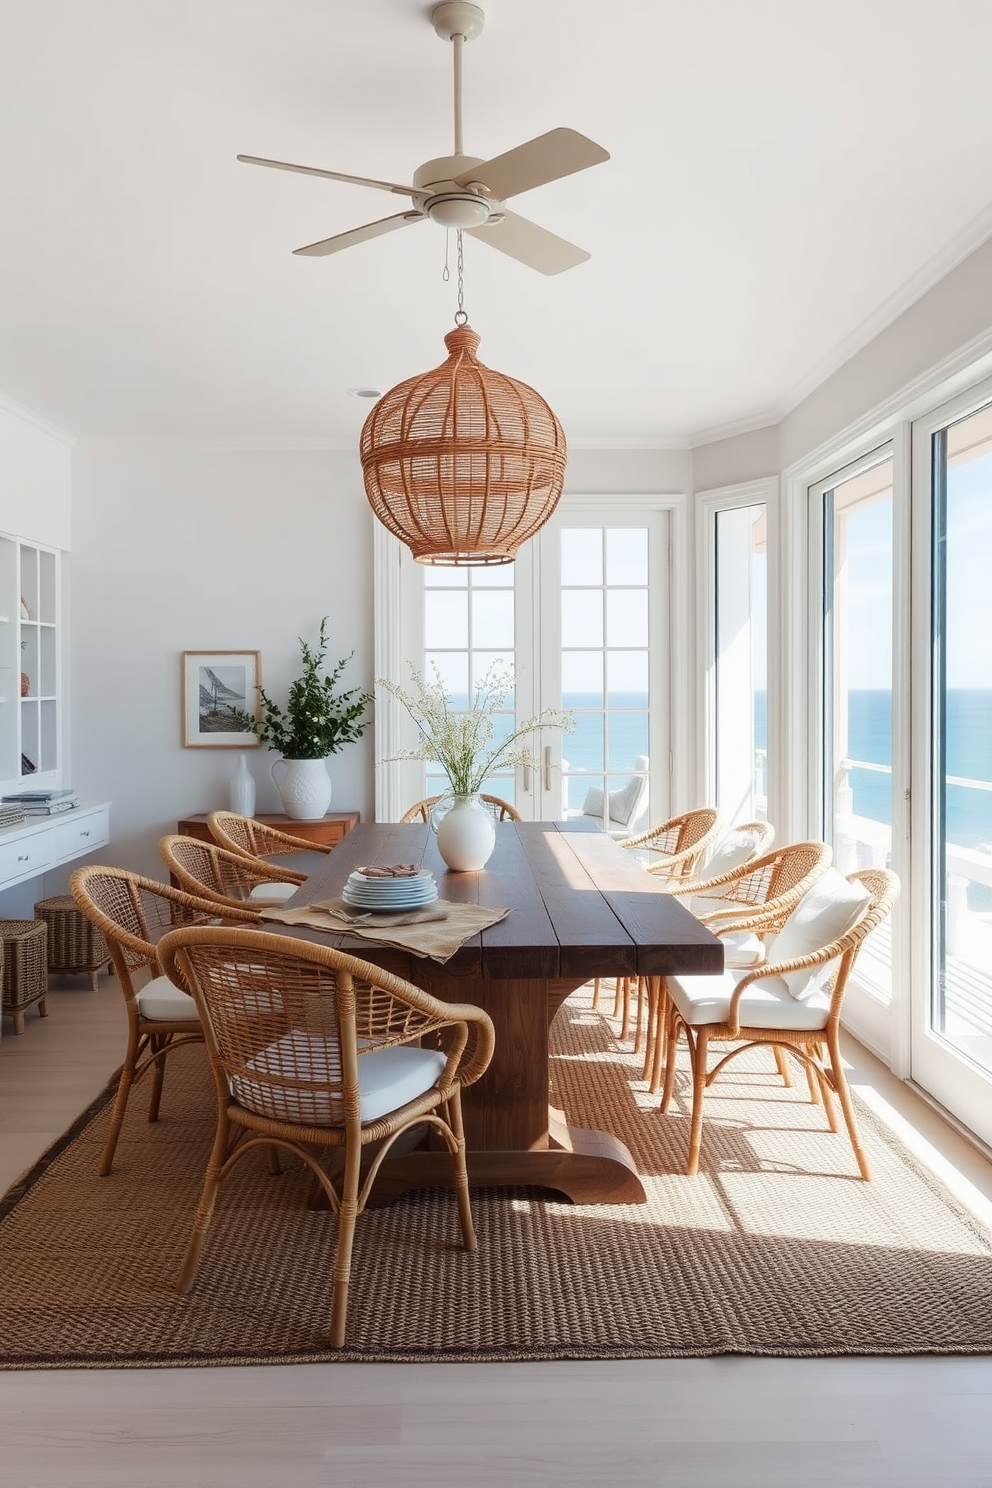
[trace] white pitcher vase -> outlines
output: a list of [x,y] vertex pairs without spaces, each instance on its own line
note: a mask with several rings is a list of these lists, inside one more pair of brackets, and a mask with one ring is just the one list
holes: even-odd
[[[324,816],[330,803],[333,786],[324,759],[313,759],[301,760],[280,758],[274,761],[271,767],[271,773],[286,815],[294,820],[316,820]],[[279,766],[285,766],[285,772],[280,779],[276,772]]]
[[485,867],[494,849],[496,841],[495,823],[491,812],[478,794],[470,795],[455,795],[440,803],[431,817],[431,825],[437,836],[438,850],[447,867],[454,871],[478,871]]

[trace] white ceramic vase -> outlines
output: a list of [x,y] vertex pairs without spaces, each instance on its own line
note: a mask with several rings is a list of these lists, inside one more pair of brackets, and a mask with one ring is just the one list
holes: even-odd
[[431,820],[431,824],[437,835],[438,850],[447,867],[454,871],[478,871],[485,867],[495,847],[496,837],[495,825],[492,813],[477,795],[454,796],[447,811],[440,804]]
[[[298,760],[277,759],[271,766],[271,774],[278,790],[285,814],[294,820],[315,820],[324,816],[330,803],[332,791],[332,784],[323,759]],[[281,778],[276,774],[278,766],[283,766],[285,772]]]
[[239,766],[231,778],[229,790],[229,802],[231,811],[246,817],[254,817],[256,794],[255,783],[247,765],[246,755],[243,753],[239,755]]

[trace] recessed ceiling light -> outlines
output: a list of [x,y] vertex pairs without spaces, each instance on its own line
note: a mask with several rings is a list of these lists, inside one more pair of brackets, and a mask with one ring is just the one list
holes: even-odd
[[381,390],[367,386],[352,387],[347,389],[348,395],[360,399],[374,400],[382,396]]

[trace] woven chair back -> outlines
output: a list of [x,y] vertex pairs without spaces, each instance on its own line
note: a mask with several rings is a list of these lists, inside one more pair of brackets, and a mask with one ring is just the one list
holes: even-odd
[[[418,821],[429,822],[432,809],[444,798],[440,795],[436,795],[417,802],[407,810],[400,819],[400,824],[408,824]],[[522,820],[521,813],[510,803],[494,794],[480,793],[480,799],[492,807],[499,821],[509,820],[514,821]]]
[[734,910],[763,909],[770,914],[773,909],[779,910],[778,918],[782,923],[811,886],[830,864],[833,852],[828,844],[816,840],[791,844],[785,844],[728,874],[723,884],[710,890],[707,897],[712,899],[712,912],[724,914]]
[[177,931],[169,943],[199,1009],[219,1092],[230,1091],[239,1102],[269,1120],[322,1128],[357,1126],[360,1122],[359,1060],[363,1055],[429,1035],[448,1021],[446,1008],[441,1017],[427,1015],[396,995],[409,985],[353,957],[322,946],[252,930],[213,928],[193,932]]
[[[131,988],[131,973],[144,967],[151,967],[157,971],[157,946],[163,935],[180,925],[206,923],[216,918],[217,908],[214,903],[194,897],[183,891],[119,868],[90,865],[75,870],[70,879],[69,890],[78,908],[105,937],[126,996]],[[257,922],[257,917],[245,911],[243,917],[246,922]]]
[[231,811],[215,811],[208,814],[207,822],[209,831],[216,844],[228,851],[257,859],[277,855],[281,856],[303,851],[331,851],[329,846],[292,835]]
[[266,863],[187,836],[173,834],[161,838],[159,848],[163,861],[176,882],[189,894],[229,906],[243,907],[253,889],[262,884],[291,881],[285,870]]

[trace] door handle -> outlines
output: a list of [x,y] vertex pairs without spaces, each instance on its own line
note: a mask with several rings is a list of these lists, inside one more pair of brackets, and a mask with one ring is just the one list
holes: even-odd
[[550,745],[546,745],[543,752],[544,764],[544,787],[545,791],[550,791],[552,786],[552,751]]
[[525,792],[531,792],[531,765],[526,761],[523,765],[523,788]]

